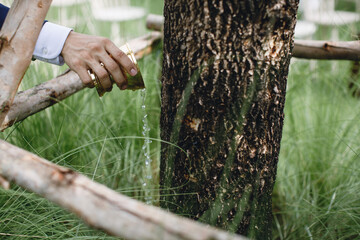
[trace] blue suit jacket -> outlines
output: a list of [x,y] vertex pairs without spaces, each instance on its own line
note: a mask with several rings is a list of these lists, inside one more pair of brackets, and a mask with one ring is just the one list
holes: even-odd
[[4,22],[7,14],[9,10],[10,9],[2,4],[0,4],[0,29],[1,29]]

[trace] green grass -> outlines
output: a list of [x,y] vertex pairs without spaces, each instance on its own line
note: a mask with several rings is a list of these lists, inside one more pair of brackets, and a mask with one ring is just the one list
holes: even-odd
[[[30,117],[21,123],[1,134],[1,137],[12,143],[60,165],[65,166],[80,172],[93,179],[117,191],[143,201],[144,193],[142,186],[145,167],[143,154],[141,150],[144,140],[141,135],[143,114],[141,110],[141,104],[140,91],[120,91],[115,89],[100,99],[94,89],[86,89],[81,92],[48,109]],[[12,233],[20,235],[36,235],[62,239],[78,236],[87,236],[97,231],[90,230],[70,214],[32,194],[15,187],[13,191],[6,191],[0,188],[0,220],[7,224],[0,223],[0,233]],[[160,52],[158,49],[153,55],[145,58],[140,64],[147,88],[146,103],[149,123],[151,130],[148,136],[158,139],[158,127],[160,96],[159,89],[159,70]],[[152,169],[158,169],[159,150],[159,142],[154,140],[151,144]],[[157,186],[153,183],[152,188],[155,201],[157,197]],[[154,172],[154,182],[158,182],[157,177],[157,172]],[[27,77],[24,82],[32,82]],[[29,224],[38,226],[32,228]],[[50,227],[48,222],[53,222]],[[65,233],[62,237],[60,233]]]
[[358,239],[360,235],[360,190],[359,152],[360,142],[359,128],[360,114],[360,100],[353,97],[347,87],[350,76],[350,64],[342,63],[337,71],[328,71],[329,64],[321,64],[313,71],[309,71],[308,67],[299,62],[292,65],[289,81],[285,111],[285,123],[278,170],[278,174],[273,201],[276,226],[275,235],[281,239]]
[[[30,151],[44,158],[82,173],[94,180],[135,199],[144,200],[143,178],[145,169],[145,159],[144,154],[141,150],[144,140],[142,136],[142,121],[144,114],[141,107],[142,101],[139,91],[121,91],[115,87],[100,100],[95,89],[85,89],[62,102],[31,117],[0,134],[0,138],[5,139],[15,145]],[[110,239],[106,234],[88,227],[72,214],[45,200],[16,186],[12,186],[12,190],[8,191],[0,189],[0,239],[22,239],[26,237],[30,239],[42,238],[61,239]],[[161,45],[152,54],[138,62],[147,88],[146,97],[146,111],[150,128],[149,137],[159,139],[160,87]],[[20,89],[27,89],[43,81],[50,79],[64,71],[66,67],[59,67],[36,61],[31,64],[22,82]],[[150,145],[153,169],[158,169],[160,141],[153,141]],[[91,30],[91,25],[103,27],[105,23],[99,23],[90,18],[89,28],[80,22],[75,27],[76,31],[92,34],[99,34]],[[149,187],[156,204],[158,197],[158,172],[153,171],[153,184]],[[56,14],[47,16],[48,20],[56,19]],[[82,12],[78,9],[71,9],[79,14]],[[124,39],[132,39],[127,35],[123,35]],[[105,26],[110,28],[109,23]]]
[[[353,97],[348,87],[350,81],[355,80],[358,90],[359,86],[360,75],[353,78],[351,74],[352,63],[347,61],[294,61],[291,66],[288,82],[285,110],[285,121],[276,182],[273,197],[274,229],[273,233],[274,239],[360,239],[360,233],[360,130],[359,126],[360,118],[360,98]],[[354,27],[348,26],[337,27],[341,40],[355,40],[356,36],[353,31]],[[329,32],[319,29],[315,39],[328,39]],[[349,5],[339,1],[337,5],[339,9],[346,10]]]
[[[273,239],[360,239],[360,164],[359,160],[360,148],[360,99],[352,97],[347,87],[350,76],[350,62],[337,63],[334,68],[329,62],[317,62],[316,66],[310,68],[309,61],[297,61],[292,64],[289,76],[285,113],[285,122],[276,184],[273,197],[274,221]],[[0,134],[0,138],[63,166],[76,170],[117,191],[139,200],[144,200],[144,190],[142,186],[145,168],[143,152],[141,150],[143,144],[141,99],[139,91],[120,91],[115,88],[112,92],[99,99],[94,89],[87,89],[46,110],[31,117]],[[0,239],[114,239],[99,231],[90,229],[72,214],[37,196],[13,185],[11,190],[0,189]],[[159,140],[160,93],[161,47],[152,54],[139,62],[147,88],[146,109],[151,130],[148,136]],[[37,61],[32,63],[20,88],[25,89],[59,74],[64,69]],[[153,174],[153,183],[151,187],[155,206],[158,198],[159,141],[154,141],[150,144]],[[78,31],[97,35],[99,25],[106,34],[111,27],[91,20],[90,26],[80,23],[74,28]],[[161,1],[150,5],[154,13],[161,13]],[[350,29],[341,29],[341,34],[348,33]],[[49,19],[56,18],[56,12]],[[82,11],[75,13],[81,16]]]
[[[2,133],[1,137],[12,143],[60,165],[65,166],[80,172],[93,179],[117,191],[143,201],[144,193],[142,186],[145,167],[143,154],[141,150],[144,140],[141,135],[143,114],[141,110],[142,101],[140,97],[140,91],[122,91],[115,89],[100,99],[94,89],[86,89],[62,102],[31,117]],[[48,236],[52,238],[64,239],[77,236],[87,236],[97,231],[90,230],[70,214],[32,194],[15,187],[13,191],[6,191],[0,188],[0,221],[5,221],[5,224],[0,223],[0,233],[12,233],[20,235],[31,235]],[[160,111],[159,74],[160,50],[157,50],[154,54],[139,62],[147,86],[146,109],[151,130],[148,137],[159,139],[158,121]],[[151,144],[152,169],[158,169],[159,149],[159,142],[154,140]],[[25,85],[31,82],[30,75],[36,74],[30,69],[24,81]],[[155,201],[157,197],[157,187],[155,183],[151,186]],[[158,182],[157,172],[154,172],[154,182]],[[38,226],[32,228],[29,224]],[[53,222],[50,227],[48,222]],[[62,237],[60,233],[65,233]]]

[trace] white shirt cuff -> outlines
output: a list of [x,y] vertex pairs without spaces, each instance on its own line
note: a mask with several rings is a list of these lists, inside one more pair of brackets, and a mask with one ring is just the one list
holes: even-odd
[[46,22],[43,26],[36,43],[36,45],[33,53],[33,57],[39,60],[50,63],[58,65],[64,65],[64,58],[60,55],[66,40],[68,36],[72,29],[52,23]]

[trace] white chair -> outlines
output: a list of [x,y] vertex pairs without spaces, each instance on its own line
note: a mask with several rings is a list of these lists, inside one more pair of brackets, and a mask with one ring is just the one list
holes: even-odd
[[[99,21],[108,22],[111,24],[111,36],[109,36],[116,44],[120,44],[129,33],[125,32],[127,23],[135,21],[140,20],[145,18],[146,12],[144,8],[135,6],[132,6],[130,0],[91,0],[91,6],[92,12],[94,19]],[[138,32],[140,27],[145,24],[140,21],[138,21],[136,25]],[[136,29],[131,29],[130,31],[136,30]],[[130,29],[127,29],[129,32]],[[144,29],[144,27],[141,28]]]
[[306,21],[300,20],[298,21],[297,22],[295,28],[295,38],[300,39],[312,39],[313,35],[314,35],[317,29],[316,25],[314,23]]
[[78,23],[79,25],[79,16],[85,15],[84,10],[85,4],[89,1],[87,0],[53,0],[51,6],[49,10],[50,16],[57,16],[52,20],[57,23],[70,27],[74,28]]
[[339,35],[338,34],[338,27],[349,26],[354,26],[355,23],[360,21],[360,14],[352,12],[342,11],[335,11],[335,0],[301,0],[301,7],[303,11],[304,20],[315,23],[320,26],[331,29],[331,40],[338,40]]
[[52,6],[65,7],[73,6],[79,4],[85,3],[88,1],[86,0],[53,0],[51,4]]

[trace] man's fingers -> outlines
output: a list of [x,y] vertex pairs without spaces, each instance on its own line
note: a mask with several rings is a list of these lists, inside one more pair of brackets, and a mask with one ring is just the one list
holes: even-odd
[[113,82],[110,78],[110,74],[113,80],[120,89],[126,89],[127,85],[127,81],[126,76],[130,75],[134,77],[137,73],[136,65],[129,59],[127,55],[116,46],[113,42],[106,38],[86,35],[73,32],[71,32],[68,37],[62,50],[62,55],[65,61],[72,70],[76,71],[84,84],[89,87],[94,87],[94,83],[90,76],[88,69],[95,75],[93,77],[97,76],[99,83],[105,91],[111,91]]
[[130,60],[128,56],[115,45],[111,42],[110,41],[107,45],[106,43],[106,50],[118,64],[120,64],[131,76],[135,76],[137,73],[137,69],[134,63]]
[[107,91],[111,91],[112,89],[112,83],[110,79],[109,73],[107,71],[100,63],[95,62],[89,65],[92,70],[97,76],[102,87]]
[[93,81],[91,77],[89,72],[85,69],[87,68],[81,68],[77,70],[77,73],[79,76],[84,85],[90,88],[93,88],[95,86]]
[[119,65],[109,56],[110,57],[107,57],[102,61],[106,69],[110,74],[111,75],[113,80],[117,85],[119,88],[123,90],[126,89],[127,85],[127,80],[123,73],[122,72]]

